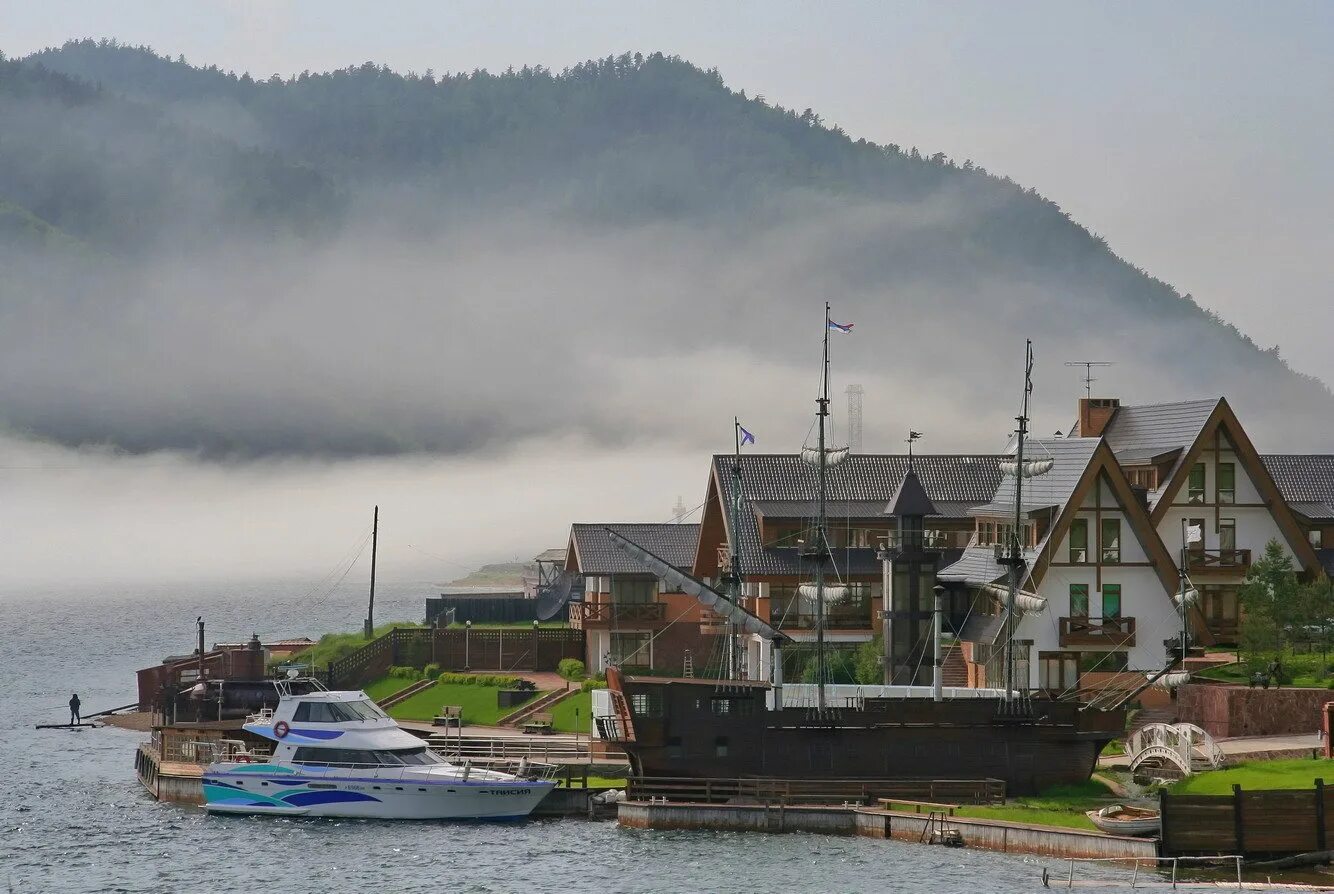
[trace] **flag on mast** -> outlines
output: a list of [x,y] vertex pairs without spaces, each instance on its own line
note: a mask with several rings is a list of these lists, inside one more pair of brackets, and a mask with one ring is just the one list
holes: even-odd
[[853,323],[843,324],[831,320],[827,320],[828,329],[850,334],[852,332],[854,324]]
[[742,446],[755,443],[755,436],[738,423],[738,429],[741,436],[739,444]]
[[1187,525],[1185,531],[1185,540],[1187,544],[1198,543],[1203,542],[1203,534],[1201,525]]

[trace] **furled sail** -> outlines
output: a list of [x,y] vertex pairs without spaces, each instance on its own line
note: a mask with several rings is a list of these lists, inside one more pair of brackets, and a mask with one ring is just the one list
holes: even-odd
[[[825,447],[825,463],[827,467],[837,465],[847,458],[849,454],[849,447],[844,446],[840,447]],[[814,466],[818,466],[820,461],[820,451],[818,447],[810,447],[804,446],[801,451],[801,458],[807,463]]]
[[[1024,478],[1030,478],[1042,475],[1050,472],[1054,465],[1054,459],[1050,458],[1026,460],[1022,463],[1022,473]],[[1011,477],[1016,477],[1019,472],[1019,463],[1014,459],[1002,459],[999,464],[999,468],[1002,474]]]
[[[1015,596],[1015,607],[1018,612],[1038,614],[1044,611],[1047,605],[1046,599],[1031,592],[1018,589]],[[982,588],[987,592],[1002,599],[1008,599],[1008,588],[997,584],[987,584]]]
[[[1199,595],[1198,589],[1193,588],[1185,590],[1184,597],[1184,601],[1187,606],[1193,605],[1198,601]],[[1183,600],[1183,595],[1179,592],[1173,594],[1173,599],[1179,608]]]
[[[842,604],[847,600],[849,593],[849,588],[843,585],[825,584],[824,589],[825,599],[827,604]],[[818,586],[814,583],[801,583],[797,589],[804,606],[814,607],[819,600]]]
[[1152,681],[1152,685],[1158,688],[1167,689],[1174,689],[1190,681],[1190,673],[1177,671],[1163,675]]

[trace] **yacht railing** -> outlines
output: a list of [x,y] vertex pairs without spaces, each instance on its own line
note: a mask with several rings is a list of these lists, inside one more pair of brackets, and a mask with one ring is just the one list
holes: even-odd
[[[394,766],[360,763],[293,761],[291,765],[305,771],[356,771],[373,773],[376,780],[407,782],[442,779],[460,782],[508,781],[511,777],[523,781],[542,781],[554,779],[561,768],[556,765],[523,760],[500,762],[487,762],[485,767],[475,766],[469,761],[459,764],[429,764]],[[331,773],[329,778],[338,778]]]

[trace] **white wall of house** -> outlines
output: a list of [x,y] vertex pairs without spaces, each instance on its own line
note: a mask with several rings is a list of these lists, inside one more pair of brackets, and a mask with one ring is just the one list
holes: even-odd
[[[1236,548],[1252,550],[1252,560],[1259,558],[1269,541],[1276,538],[1288,556],[1296,559],[1290,545],[1264,501],[1253,480],[1224,437],[1222,452],[1216,462],[1212,448],[1212,439],[1208,440],[1197,461],[1205,466],[1205,492],[1203,505],[1188,505],[1188,482],[1182,485],[1158,526],[1158,533],[1174,559],[1178,559],[1182,544],[1182,524],[1184,519],[1202,517],[1205,521],[1204,534],[1206,550],[1220,549],[1219,534],[1215,525],[1216,517],[1236,520]],[[1216,508],[1218,475],[1217,462],[1232,463],[1235,469],[1235,503]],[[1185,469],[1181,474],[1188,475],[1190,469]]]
[[1039,685],[1039,653],[1044,652],[1070,651],[1091,652],[1115,650],[1111,648],[1086,645],[1060,647],[1060,617],[1071,617],[1071,584],[1088,586],[1089,618],[1101,618],[1103,604],[1096,561],[1101,554],[1099,518],[1120,520],[1120,564],[1102,564],[1101,585],[1121,586],[1121,617],[1135,617],[1137,643],[1128,650],[1128,667],[1133,670],[1158,670],[1166,662],[1163,640],[1176,634],[1180,625],[1179,615],[1143,545],[1139,541],[1114,491],[1101,480],[1096,491],[1091,488],[1075,517],[1088,519],[1088,563],[1070,566],[1070,539],[1068,530],[1052,547],[1051,562],[1036,593],[1048,601],[1045,612],[1024,615],[1015,638],[1033,642],[1029,663],[1031,688]]

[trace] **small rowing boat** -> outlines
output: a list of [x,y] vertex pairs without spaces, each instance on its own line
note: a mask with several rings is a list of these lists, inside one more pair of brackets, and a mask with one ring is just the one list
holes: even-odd
[[1087,811],[1086,815],[1097,828],[1107,833],[1124,835],[1137,836],[1156,834],[1160,829],[1160,816],[1157,810],[1119,805],[1114,805],[1093,811]]

